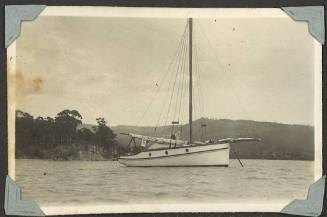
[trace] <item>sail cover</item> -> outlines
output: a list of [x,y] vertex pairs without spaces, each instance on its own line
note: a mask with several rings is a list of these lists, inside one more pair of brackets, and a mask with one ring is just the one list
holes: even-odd
[[128,135],[134,138],[140,139],[142,140],[141,145],[141,146],[146,147],[148,141],[149,142],[155,142],[161,144],[174,145],[178,146],[182,145],[187,144],[187,141],[181,140],[170,139],[159,137],[153,137],[129,133]]

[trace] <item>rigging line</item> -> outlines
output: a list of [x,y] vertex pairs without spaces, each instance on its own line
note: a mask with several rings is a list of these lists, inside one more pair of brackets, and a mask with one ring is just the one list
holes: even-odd
[[[196,87],[194,91],[197,95],[198,108],[199,116],[201,116],[201,106],[200,99],[201,101],[200,97],[201,98],[199,94],[198,79],[198,67],[197,60],[196,51],[197,53],[196,45],[194,45],[194,52],[195,62],[194,60],[195,64],[195,68],[194,72],[196,73],[194,73],[196,80]],[[197,89],[197,94],[196,92]]]
[[[176,101],[176,105],[175,109],[178,107],[178,111],[177,116],[180,127],[180,134],[182,131],[182,126],[181,121],[182,123],[181,113],[182,101],[184,101],[184,93],[186,90],[185,85],[186,87],[187,81],[187,77],[185,76],[186,74],[185,72],[187,61],[188,63],[187,59],[189,47],[187,45],[185,48],[184,57],[182,60],[181,75],[182,73],[181,84],[181,88],[180,92],[179,101],[178,101]],[[178,103],[179,102],[179,107],[178,104]],[[175,117],[175,114],[174,115]]]
[[[172,66],[175,61],[174,61],[176,57],[178,57],[180,50],[181,47],[184,42],[185,38],[186,31],[187,27],[187,24],[186,24],[183,35],[182,36],[179,43],[174,56],[172,59],[170,64],[167,70],[167,74],[169,74],[169,70],[170,70]],[[163,106],[161,108],[158,119],[157,118],[157,122],[155,127],[155,131],[156,133],[156,128],[158,127],[161,117],[162,113],[164,108],[165,102],[168,96],[168,93],[167,93],[163,102]],[[172,76],[171,79],[170,78],[168,89],[170,85],[170,81],[172,80]],[[171,72],[173,72],[172,70]]]
[[[168,116],[170,112],[171,104],[172,101],[171,96],[168,104],[167,102],[169,98],[170,93],[170,91],[173,95],[176,81],[176,76],[178,75],[178,71],[176,69],[175,73],[175,76],[172,76],[171,81],[172,82],[174,79],[174,83],[171,83],[171,85],[169,86],[165,101],[164,108],[166,104],[167,106],[167,115],[165,119],[164,120],[163,125],[167,125]],[[186,41],[186,35],[185,37],[182,46],[181,46],[179,55],[176,61],[176,68],[178,68],[180,63],[179,61],[181,57],[183,54],[183,49],[185,45]]]
[[185,64],[185,60],[187,52],[187,46],[185,46],[183,50],[183,54],[181,58],[181,62],[180,67],[179,66],[178,71],[179,79],[177,83],[178,83],[178,90],[177,88],[176,100],[175,107],[173,115],[173,120],[175,120],[178,105],[179,99],[180,94],[181,96],[180,92],[183,92],[179,89],[181,89],[181,85],[179,83],[180,83],[180,79],[183,79],[180,77],[184,77],[183,68],[183,67]]
[[[178,85],[181,76],[179,72],[182,67],[182,66],[181,62],[183,61],[185,54],[185,47],[187,46],[183,47],[181,58],[179,60],[179,64],[177,68],[177,75],[176,73],[177,79],[177,90],[175,103],[175,107],[172,118],[173,122],[175,120],[177,104],[179,97],[180,87],[179,83]],[[172,95],[174,95],[175,92],[172,92]],[[172,101],[174,101],[174,97],[172,99]]]
[[[206,132],[206,120],[204,117],[204,105],[203,100],[204,102],[204,97],[202,89],[200,74],[199,60],[198,49],[198,48],[195,44],[195,49],[196,63],[197,85],[198,89],[199,101],[200,112],[202,117],[201,129],[203,133],[202,134],[202,139],[205,139],[207,134]],[[205,126],[202,126],[203,123]]]
[[[186,97],[184,96],[186,96],[188,91],[187,86],[187,82],[188,80],[186,75],[184,79],[184,83],[183,87],[184,86],[183,90],[182,103],[180,104],[184,105],[185,104],[184,102],[186,101]],[[180,114],[181,119],[184,117],[185,109],[186,106],[180,106],[182,107],[181,116]],[[187,68],[188,67],[185,67],[185,71]],[[181,131],[182,129],[182,124],[181,126]]]
[[[168,76],[169,72],[169,70],[174,61],[175,58],[179,50],[178,49],[180,46],[182,42],[182,38],[181,38],[179,42],[178,47],[176,50],[174,55],[170,62],[170,63],[166,71],[162,77],[159,82],[160,86],[165,81]],[[139,120],[136,124],[136,126],[138,126],[145,116],[151,105],[153,104],[154,100],[159,92],[160,88],[160,87],[157,82],[157,88],[146,109]],[[185,34],[183,32],[183,34],[182,36]]]
[[[186,75],[185,71],[187,59],[186,60],[187,55],[186,54],[183,61],[182,72],[182,79],[181,83],[182,87],[181,88],[180,99],[178,113],[178,120],[180,120],[181,116],[180,117],[181,113],[182,101],[185,101],[183,100],[184,94],[184,85],[186,85],[186,81],[185,76],[186,78],[185,73]],[[185,52],[188,53],[188,49],[187,46]]]
[[[170,70],[169,72],[169,68],[170,69],[173,67],[171,66],[175,64],[172,63],[178,62],[174,60],[178,59],[178,57],[180,54],[180,48],[183,46],[185,38],[186,30],[187,26],[186,24],[186,28],[185,26],[184,32],[180,40],[174,56],[171,61],[167,71],[169,75]],[[169,86],[168,85],[168,89],[170,85],[170,81],[172,80],[172,77],[170,77]],[[160,113],[162,112],[163,106],[160,108],[162,108]],[[173,72],[173,70],[171,71],[172,72]],[[166,97],[167,99],[167,96]]]
[[[249,116],[247,112],[244,108],[244,106],[233,85],[228,79],[226,79],[229,83],[233,92],[234,92],[234,96],[240,105],[241,113],[242,111],[244,116],[245,114],[246,119],[250,120]],[[209,45],[212,50],[212,52],[218,61],[218,59],[216,53],[215,53],[211,43],[210,42],[207,35],[206,35],[204,30],[203,29],[201,24],[199,25],[202,30],[202,33],[205,37],[208,42]],[[227,73],[225,73],[226,68],[219,62],[217,61],[220,66],[223,70],[223,74],[227,77]],[[255,124],[254,129],[255,137],[258,133],[258,130]],[[246,136],[251,136],[248,131],[247,133],[248,135]]]
[[194,70],[194,79],[195,77],[193,84],[192,84],[194,88],[193,87],[194,91],[194,117],[198,117],[194,119],[200,119],[201,117],[201,98],[199,90],[198,77],[198,67],[196,57],[196,46],[194,46],[194,56],[195,62],[194,60],[195,65]]
[[[231,88],[235,95],[235,97],[238,102],[241,106],[240,106],[242,110],[242,111],[246,117],[248,117],[247,113],[243,109],[242,104],[237,93],[236,92],[234,86],[233,86],[232,82],[228,81],[228,78],[227,81],[229,84]],[[216,60],[218,60],[218,58],[215,52],[214,51],[213,47],[208,37],[203,29],[202,25],[200,22],[199,25],[202,31],[202,33],[207,41],[209,46],[212,51],[213,55],[215,56]],[[217,62],[222,69],[223,73],[227,78],[227,73],[225,72],[226,68],[219,62],[217,61]]]
[[[185,98],[186,95],[188,90],[187,87],[187,83],[188,79],[186,75],[187,72],[184,72],[188,69],[186,64],[187,60],[184,65],[183,72],[184,76],[185,74],[183,81],[183,87],[182,92],[181,103],[180,110],[182,110],[180,114],[179,113],[179,117],[181,117],[181,122],[183,117],[184,116],[185,110],[185,106],[183,106],[186,99]],[[183,126],[181,123],[180,128],[181,134],[182,132]]]
[[[202,90],[200,74],[199,59],[198,52],[198,48],[195,44],[195,50],[196,64],[196,68],[197,82],[198,94],[199,98],[199,102],[200,112],[203,119],[204,113],[204,96]],[[204,121],[205,123],[205,120]]]
[[[173,87],[169,103],[168,108],[168,110],[166,116],[165,122],[164,126],[165,125],[167,124],[168,116],[170,112],[171,104],[174,93],[176,82],[177,77],[178,73],[178,70],[176,70],[175,78],[174,80]],[[182,49],[184,49],[184,46],[186,45],[184,45]]]
[[[202,100],[206,99],[204,97],[202,85],[201,72],[200,74],[199,60],[198,49],[196,46],[196,55],[198,60],[197,64],[198,64],[197,68],[198,66],[198,78],[199,86],[199,90],[201,97]],[[205,112],[205,108],[203,100],[202,102],[202,109],[201,107],[202,116],[204,116]],[[204,117],[204,124],[206,124],[206,120]]]
[[[163,117],[163,113],[165,109],[166,108],[167,108],[166,104],[167,105],[168,96],[170,95],[169,92],[169,88],[170,90],[172,85],[173,79],[174,76],[171,76],[170,82],[168,87],[168,91],[166,93],[165,99],[164,99],[162,107],[159,118],[158,119],[157,124],[155,129],[157,128],[161,120],[161,117]],[[161,133],[166,130],[165,129],[165,128],[162,128]],[[181,55],[181,52],[179,52],[178,57],[179,60],[179,56]],[[173,65],[177,65],[177,61],[176,63]],[[172,72],[174,72],[173,70]],[[183,42],[184,44],[184,41]],[[183,47],[183,44],[182,45]],[[164,119],[163,120],[164,122]]]
[[[160,88],[160,86],[157,86],[157,88],[154,94],[150,100],[150,101],[141,117],[140,118],[137,122],[135,126],[138,126],[141,122],[145,116],[151,106],[155,100],[156,97],[159,92]],[[159,80],[159,84],[163,83],[167,77],[167,74],[169,73],[164,73],[164,74],[160,81]]]
[[[157,88],[154,95],[153,96],[150,101],[146,109],[137,123],[136,126],[140,125],[139,124],[143,119],[149,109],[152,104],[153,104],[154,100],[159,92],[160,88],[160,87],[157,82],[156,85],[157,83]],[[159,82],[160,86],[165,81],[168,76],[169,72],[169,70],[174,61],[173,61],[177,54],[178,50],[179,49],[177,49],[172,60],[171,61],[168,67],[166,72],[162,77]],[[180,40],[179,45],[181,42]]]
[[180,66],[180,60],[184,54],[184,50],[187,42],[186,35],[184,35],[185,39],[183,42],[183,44],[180,50],[180,55],[178,57],[176,67],[176,73],[174,78],[174,82],[172,86],[169,87],[172,88],[171,91],[169,103],[167,109],[166,117],[165,120],[164,125],[167,125],[168,117],[170,113],[171,105],[171,104],[173,100],[174,92],[178,75],[179,70]]
[[193,72],[194,76],[194,80],[192,85],[196,88],[194,88],[192,89],[192,93],[194,97],[193,111],[194,113],[194,119],[195,121],[198,117],[199,118],[201,112],[200,105],[200,101],[199,103],[200,98],[199,95],[197,91],[197,76],[196,78],[197,71],[196,54],[196,48],[195,50],[196,45],[194,45],[194,58],[195,66]]
[[[178,79],[180,76],[180,72],[179,74],[181,67],[182,69],[182,64],[179,64],[183,61],[186,51],[185,53],[186,44],[182,49],[182,55],[180,57],[179,62],[176,73],[176,78],[175,78],[177,82],[177,87],[178,87],[176,95],[176,99],[175,108],[173,114],[172,120],[174,121],[175,119],[176,112],[178,99],[180,87],[180,85],[178,85]],[[173,123],[171,130],[171,134],[173,134],[175,126]],[[173,100],[174,96],[173,96],[175,92],[174,93],[174,89],[173,88],[171,102],[175,101]],[[174,82],[174,86],[175,88],[175,84]],[[170,107],[169,108],[170,110]],[[167,122],[167,119],[166,120]]]

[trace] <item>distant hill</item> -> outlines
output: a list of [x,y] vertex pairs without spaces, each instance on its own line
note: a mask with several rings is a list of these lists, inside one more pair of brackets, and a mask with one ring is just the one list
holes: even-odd
[[[279,159],[302,160],[314,160],[314,127],[302,125],[294,125],[266,122],[261,122],[245,120],[211,119],[206,119],[202,118],[193,122],[193,132],[194,140],[201,140],[201,124],[204,123],[207,125],[206,130],[206,139],[212,138],[217,139],[233,137],[254,137],[261,138],[262,142],[245,142],[232,144],[232,150],[237,152],[240,158],[253,159]],[[122,126],[115,126],[110,128],[117,134],[117,140],[121,146],[126,146],[129,141],[129,137],[119,134],[122,132],[129,133],[133,133],[145,135],[154,136],[155,132],[154,127],[150,127]],[[169,136],[171,133],[171,126],[161,126],[156,129],[156,136]],[[188,129],[188,124],[182,125],[181,138],[186,140],[189,136]],[[92,129],[92,125],[87,124],[79,126],[79,128],[86,127],[84,128]],[[233,152],[231,152],[231,158],[235,157]],[[180,126],[175,128],[180,129]]]

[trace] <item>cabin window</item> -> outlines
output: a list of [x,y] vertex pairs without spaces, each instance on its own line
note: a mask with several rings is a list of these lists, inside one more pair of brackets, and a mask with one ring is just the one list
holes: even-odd
[[151,157],[151,152],[149,152],[149,157]]
[[165,154],[168,155],[168,151],[165,151]]
[[185,149],[185,150],[188,154],[189,150],[189,149]]

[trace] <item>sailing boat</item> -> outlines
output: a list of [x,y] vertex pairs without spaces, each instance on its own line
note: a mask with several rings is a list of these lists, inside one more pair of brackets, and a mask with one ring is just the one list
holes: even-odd
[[234,143],[244,141],[259,141],[259,139],[253,138],[229,138],[216,140],[211,139],[204,142],[195,141],[193,140],[192,117],[193,112],[192,93],[193,95],[192,88],[193,84],[192,79],[192,65],[193,67],[192,58],[192,34],[193,22],[192,18],[188,18],[188,26],[189,56],[188,54],[189,70],[189,140],[179,140],[174,135],[170,138],[154,137],[130,133],[120,133],[130,137],[129,145],[133,142],[136,147],[136,140],[140,140],[141,144],[142,150],[137,153],[133,153],[126,156],[120,156],[118,160],[122,164],[126,166],[139,167],[156,167],[169,166],[173,167],[178,166],[223,166],[227,167],[229,165],[230,143]]

